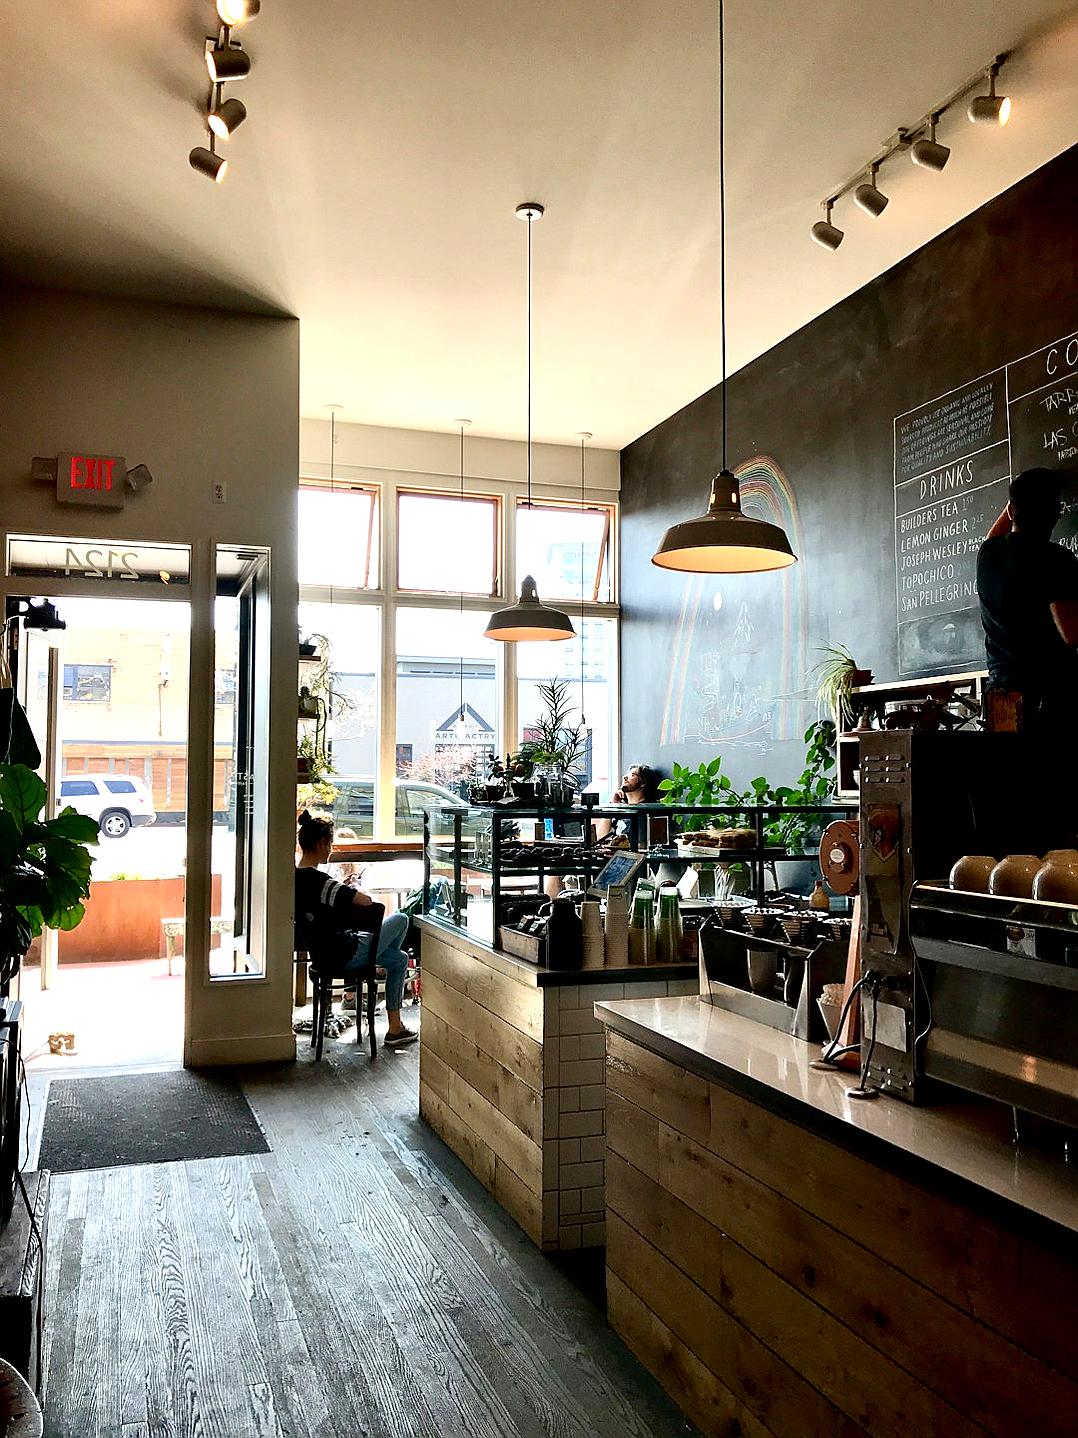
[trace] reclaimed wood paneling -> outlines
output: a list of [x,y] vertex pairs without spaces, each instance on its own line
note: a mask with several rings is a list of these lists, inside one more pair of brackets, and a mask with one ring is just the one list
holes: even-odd
[[607,1162],[608,1264],[614,1324],[678,1399],[688,1366],[679,1343],[722,1389],[716,1415],[705,1422],[698,1390],[684,1406],[711,1433],[730,1433],[730,1394],[775,1435],[848,1431],[806,1411],[804,1426],[773,1405],[763,1368],[747,1365],[758,1344],[858,1431],[876,1438],[907,1438],[910,1433],[1008,1437],[1028,1431],[1064,1438],[1076,1431],[1074,1297],[1078,1274],[1073,1263],[961,1206],[956,1200],[886,1171],[611,1032],[608,1036]]

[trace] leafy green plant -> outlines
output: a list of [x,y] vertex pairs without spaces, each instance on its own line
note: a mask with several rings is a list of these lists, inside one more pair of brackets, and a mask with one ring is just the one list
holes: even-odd
[[[793,785],[774,787],[763,777],[751,781],[745,799],[747,803],[809,809],[832,803],[835,790],[835,724],[829,720],[818,720],[805,731],[806,754],[802,773]],[[773,816],[764,826],[764,846],[784,849],[791,853],[811,852],[826,824],[818,816],[785,814]]]
[[97,843],[99,832],[98,823],[68,807],[54,818],[41,819],[47,796],[46,786],[34,771],[23,765],[0,765],[0,981],[6,984],[17,971],[30,944],[46,927],[67,931],[79,926],[85,911],[83,902],[89,895],[92,858],[86,845]]
[[518,752],[513,758],[514,767],[518,762],[526,765],[529,772],[536,766],[553,766],[561,776],[570,776],[583,754],[586,738],[584,724],[570,725],[569,720],[573,708],[569,700],[570,686],[567,680],[555,679],[537,686],[539,696],[544,706],[544,712],[528,728],[533,731],[533,736],[522,743]]
[[[721,757],[717,757],[692,769],[674,762],[669,778],[660,781],[658,787],[662,797],[661,802],[668,805],[705,806],[736,805],[753,801],[744,798],[733,786],[730,777],[723,773]],[[709,827],[729,827],[739,822],[736,817],[693,815],[686,817],[682,826],[685,833]]]
[[830,716],[845,729],[853,717],[851,698],[854,687],[871,681],[871,673],[858,667],[849,649],[843,644],[817,647],[821,658],[813,671],[816,679],[818,707],[821,713]]
[[[820,720],[811,725],[804,735],[806,750],[803,771],[793,785],[775,787],[764,775],[752,779],[744,791],[738,791],[723,770],[720,756],[693,769],[674,763],[670,777],[659,784],[663,804],[694,806],[745,806],[810,808],[831,803],[834,794],[835,726],[830,720]],[[792,814],[771,816],[763,825],[764,846],[795,852],[808,852],[823,826],[817,816]],[[687,816],[682,827],[687,832],[709,827],[732,827],[747,823],[747,816],[735,814],[728,816]]]

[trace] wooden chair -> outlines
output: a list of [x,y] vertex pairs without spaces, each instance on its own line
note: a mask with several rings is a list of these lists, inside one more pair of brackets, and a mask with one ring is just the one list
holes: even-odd
[[372,903],[350,915],[351,927],[357,932],[369,933],[368,964],[355,974],[345,977],[331,967],[320,968],[318,948],[309,944],[302,928],[296,924],[296,945],[307,952],[313,999],[312,1045],[316,1062],[322,1059],[325,1021],[331,1013],[334,992],[345,992],[354,988],[357,994],[356,1043],[362,1042],[360,994],[364,996],[362,1010],[365,1014],[370,1055],[373,1060],[377,1053],[375,1018],[379,988],[379,974],[376,957],[385,910],[384,904]]

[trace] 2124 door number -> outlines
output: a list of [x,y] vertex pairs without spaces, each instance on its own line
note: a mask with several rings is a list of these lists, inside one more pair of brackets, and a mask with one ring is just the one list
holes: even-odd
[[138,557],[137,552],[90,548],[80,552],[68,545],[65,555],[65,576],[77,575],[82,577],[139,581],[141,575],[133,566]]

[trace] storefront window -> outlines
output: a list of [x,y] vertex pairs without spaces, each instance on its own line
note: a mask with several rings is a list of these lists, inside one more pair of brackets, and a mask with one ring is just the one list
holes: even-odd
[[299,610],[300,630],[315,640],[318,661],[302,666],[298,682],[309,689],[322,708],[319,721],[300,722],[298,746],[310,763],[311,779],[300,787],[300,798],[306,805],[334,814],[338,827],[349,829],[360,839],[374,834],[374,785],[378,767],[379,733],[379,685],[381,670],[381,610],[375,606],[344,603],[301,603]]
[[424,810],[446,810],[467,799],[468,783],[474,774],[484,772],[488,761],[500,748],[500,647],[481,636],[484,616],[473,611],[402,607],[396,613],[397,758],[396,783],[396,832],[400,837],[421,835]]
[[[618,785],[615,770],[617,707],[617,621],[613,618],[585,618],[573,617],[578,636],[569,642],[517,644],[519,740],[527,739],[544,707],[539,685],[555,680],[566,682],[572,709],[570,724],[584,723],[585,739],[582,767],[585,787],[605,800]],[[581,677],[581,655],[583,646],[583,684]]]

